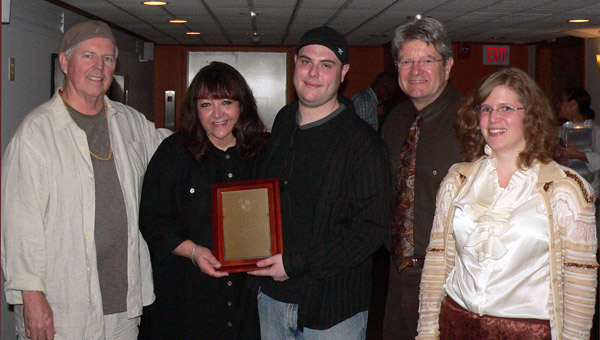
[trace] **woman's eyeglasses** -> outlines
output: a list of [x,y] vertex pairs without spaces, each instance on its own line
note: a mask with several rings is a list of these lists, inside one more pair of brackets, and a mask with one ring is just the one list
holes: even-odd
[[482,105],[480,105],[476,110],[479,115],[480,116],[484,115],[488,115],[491,116],[491,114],[495,111],[498,115],[499,116],[507,116],[511,114],[516,111],[524,109],[523,107],[519,108],[516,108],[508,105],[504,105],[494,109],[490,107]]

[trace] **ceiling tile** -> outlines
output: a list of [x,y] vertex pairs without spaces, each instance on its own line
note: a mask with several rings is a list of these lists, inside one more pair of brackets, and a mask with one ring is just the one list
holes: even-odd
[[[252,0],[168,0],[167,6],[145,6],[138,0],[63,0],[68,4],[112,23],[158,44],[253,44],[250,38],[256,22],[256,31],[261,34],[261,44],[275,45],[282,44],[296,44],[306,30],[326,23],[346,35],[351,45],[372,45],[385,44],[391,40],[396,27],[418,13],[436,18],[445,24],[452,40],[459,41],[486,41],[493,37],[501,37],[508,42],[533,42],[584,30],[600,33],[600,2],[593,0],[420,0]],[[567,18],[586,17],[592,21],[586,24],[567,24]],[[181,18],[190,21],[183,25],[168,24],[168,19]],[[184,36],[184,32],[190,29],[203,32],[201,37]],[[254,21],[250,16],[239,14],[249,12],[249,2],[258,14]]]

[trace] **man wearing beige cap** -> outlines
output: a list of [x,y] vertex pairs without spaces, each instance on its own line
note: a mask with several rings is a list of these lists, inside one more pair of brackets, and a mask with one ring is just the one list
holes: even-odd
[[154,300],[148,249],[138,230],[138,204],[143,173],[155,149],[167,133],[156,129],[143,115],[132,108],[108,99],[105,95],[111,84],[117,60],[117,49],[114,36],[107,25],[97,20],[75,24],[65,33],[59,47],[59,61],[65,76],[65,87],[57,91],[51,99],[28,114],[7,147],[2,160],[2,267],[6,280],[5,289],[8,303],[15,305],[16,329],[19,339],[137,339],[139,318],[143,307]]

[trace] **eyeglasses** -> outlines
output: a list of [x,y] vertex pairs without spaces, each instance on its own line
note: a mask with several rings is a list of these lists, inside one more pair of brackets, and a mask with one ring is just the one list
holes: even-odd
[[501,106],[496,109],[486,106],[479,106],[477,109],[479,116],[485,115],[489,115],[491,118],[491,114],[495,111],[500,116],[505,116],[509,115],[514,112],[525,108],[521,107],[522,108],[516,108],[508,105],[504,105],[502,106]]
[[416,61],[407,59],[403,59],[395,62],[397,68],[402,69],[406,69],[410,68],[416,63],[421,68],[430,68],[434,66],[434,64],[438,62],[443,60],[443,58],[436,59],[430,58],[427,58]]

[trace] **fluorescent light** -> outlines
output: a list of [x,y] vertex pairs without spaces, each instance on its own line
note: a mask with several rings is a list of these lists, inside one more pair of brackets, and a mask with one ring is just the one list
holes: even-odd
[[585,23],[591,21],[588,19],[571,19],[567,22],[572,23]]
[[202,32],[197,32],[189,31],[191,32],[186,32],[186,35],[200,35],[201,33]]
[[189,22],[187,20],[179,19],[173,19],[168,21],[171,23],[185,23]]
[[167,2],[163,1],[143,1],[142,4],[150,6],[160,6],[167,5]]

